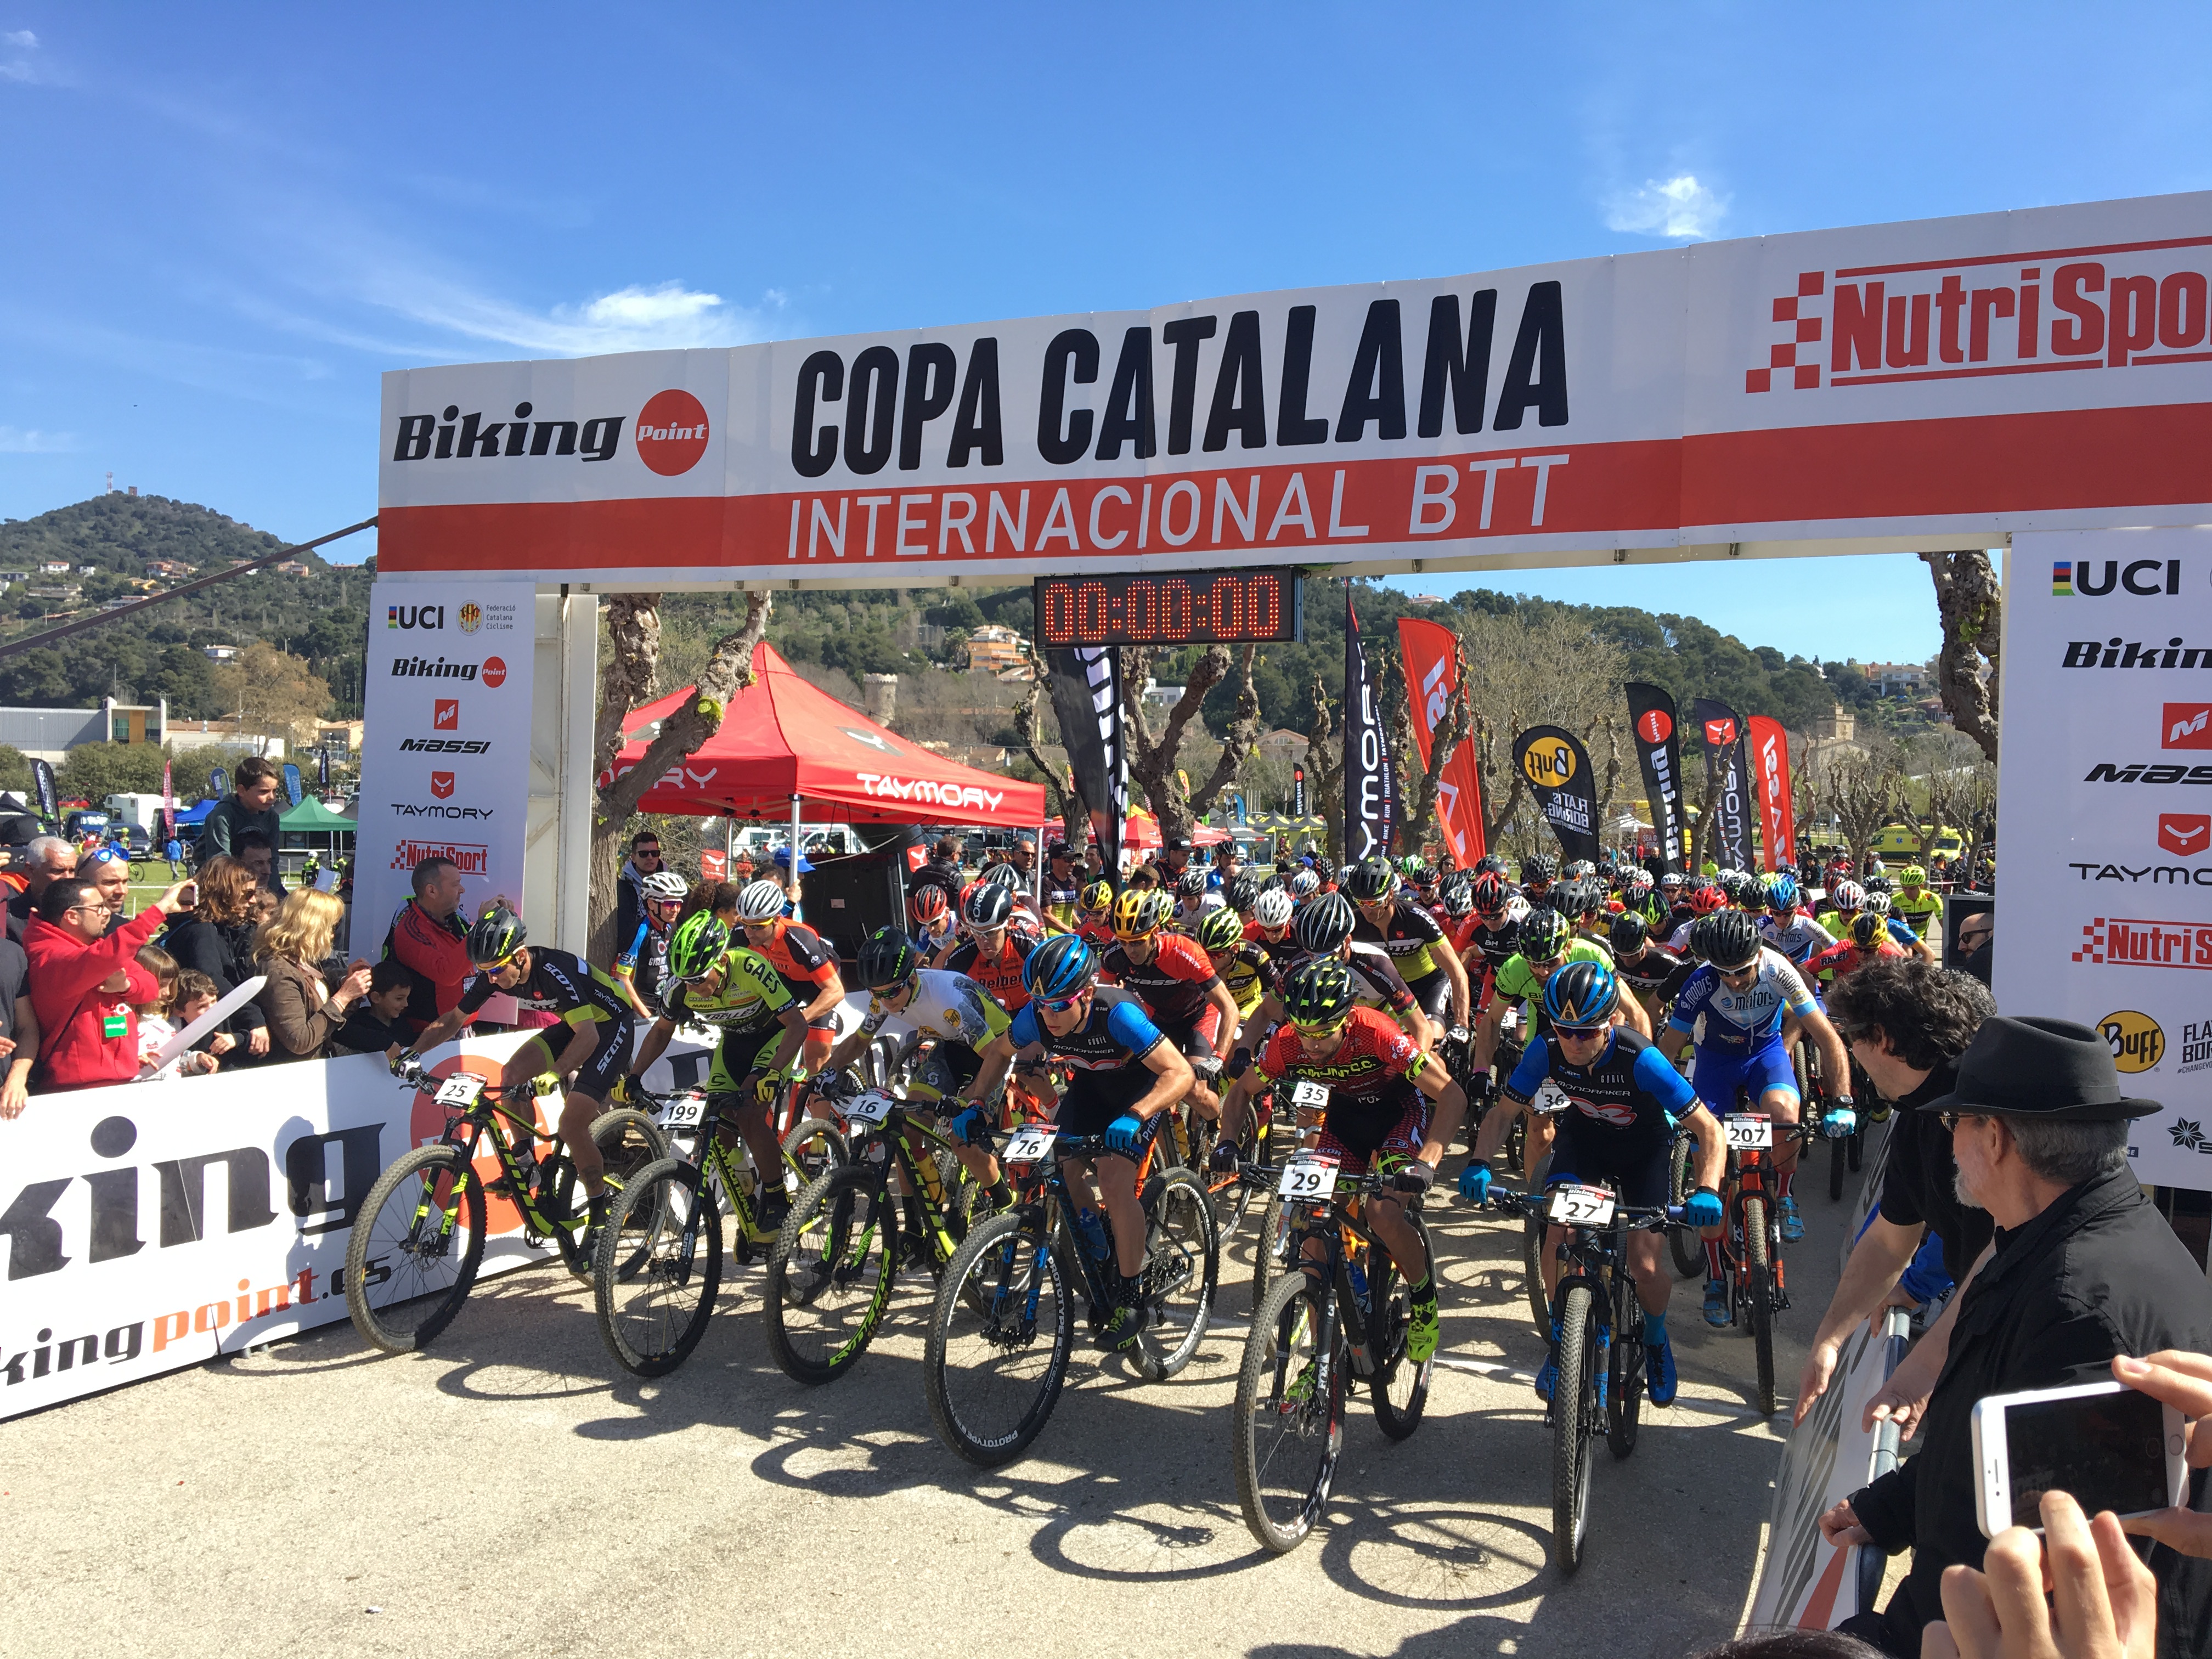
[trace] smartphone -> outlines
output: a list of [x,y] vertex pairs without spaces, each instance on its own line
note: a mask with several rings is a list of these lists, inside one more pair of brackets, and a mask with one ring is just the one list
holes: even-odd
[[2040,1531],[2039,1499],[2053,1488],[2071,1493],[2088,1516],[2109,1510],[2123,1518],[2185,1503],[2187,1486],[2185,1420],[2179,1410],[2114,1381],[1987,1396],[1973,1406],[1970,1423],[1977,1466],[1977,1521],[1985,1538],[2015,1524]]

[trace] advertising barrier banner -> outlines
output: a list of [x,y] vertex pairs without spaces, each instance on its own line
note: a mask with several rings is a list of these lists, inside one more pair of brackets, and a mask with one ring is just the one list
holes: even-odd
[[464,910],[473,917],[488,898],[502,894],[521,907],[526,844],[535,632],[534,586],[526,580],[453,585],[380,578],[372,588],[357,823],[353,941],[356,952],[374,958],[392,917],[410,895],[411,872],[420,860],[434,856],[451,859],[464,878]]
[[1537,726],[1522,732],[1514,740],[1514,758],[1546,818],[1552,824],[1567,859],[1596,860],[1600,852],[1594,781],[1588,755],[1573,734],[1555,726]]
[[1752,862],[1750,805],[1746,774],[1743,723],[1730,708],[1717,700],[1700,697],[1693,702],[1693,716],[1699,724],[1707,754],[1707,766],[1717,786],[1713,807],[1715,821],[1705,845],[1705,856],[1717,860],[1723,868],[1747,871]]
[[1347,584],[1345,659],[1346,723],[1344,759],[1345,855],[1352,863],[1391,853],[1398,815],[1395,769]]
[[[1425,769],[1431,764],[1435,732],[1443,722],[1459,684],[1459,646],[1456,634],[1440,624],[1414,618],[1401,618],[1398,626],[1410,693],[1410,709],[1419,757]],[[1453,749],[1437,775],[1436,820],[1454,863],[1462,869],[1470,868],[1486,852],[1479,774],[1470,743],[1463,738]]]
[[1761,812],[1761,867],[1768,872],[1796,868],[1792,784],[1786,733],[1779,721],[1769,716],[1753,716],[1747,721],[1754,791]]
[[2000,820],[2003,827],[1993,990],[2005,1013],[2067,1018],[2102,1031],[2130,1095],[2163,1101],[2165,1110],[2132,1124],[2129,1152],[2135,1176],[2144,1183],[2212,1190],[2212,531],[2172,528],[2128,532],[2046,532],[2017,537],[2006,562]]
[[1653,684],[1630,682],[1625,687],[1632,717],[1632,725],[1658,850],[1667,872],[1681,873],[1685,869],[1686,816],[1683,811],[1680,737],[1676,706],[1669,692]]

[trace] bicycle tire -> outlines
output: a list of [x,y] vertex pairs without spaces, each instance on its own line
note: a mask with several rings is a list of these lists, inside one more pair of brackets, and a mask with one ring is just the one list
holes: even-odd
[[1608,1447],[1616,1462],[1632,1454],[1638,1439],[1646,1352],[1640,1306],[1636,1301],[1633,1287],[1625,1292],[1624,1300],[1636,1322],[1632,1331],[1617,1320],[1613,1340],[1609,1347],[1607,1407]]
[[1548,1336],[1551,1327],[1550,1306],[1540,1269],[1547,1224],[1540,1212],[1524,1213],[1522,1223],[1522,1254],[1524,1273],[1524,1292],[1532,1318],[1540,1334]]
[[[665,1134],[650,1117],[634,1109],[618,1108],[601,1114],[591,1125],[590,1134],[601,1153],[611,1217],[613,1197],[645,1169],[672,1156]],[[582,1227],[566,1224],[577,1212],[577,1178],[573,1163],[564,1149],[550,1159],[540,1184],[540,1202],[551,1225],[551,1237],[565,1265],[574,1276],[587,1279],[593,1277],[593,1262],[582,1250]]]
[[[1686,1279],[1699,1276],[1705,1265],[1702,1237],[1695,1227],[1671,1225],[1667,1230],[1670,1254],[1678,1278]],[[1670,1155],[1669,1187],[1671,1205],[1680,1206],[1693,1188],[1691,1161],[1695,1140],[1688,1137],[1678,1137]]]
[[1133,1365],[1147,1382],[1168,1381],[1188,1365],[1206,1334],[1218,1285],[1218,1232],[1209,1193],[1189,1170],[1176,1168],[1152,1178],[1142,1200],[1147,1219],[1144,1297],[1153,1322],[1132,1352]]
[[1285,1266],[1291,1241],[1285,1231],[1285,1209],[1280,1195],[1271,1189],[1261,1215],[1254,1245],[1251,1305],[1255,1310],[1263,1303],[1274,1279]]
[[711,1188],[696,1167],[672,1157],[639,1170],[611,1200],[593,1257],[594,1304],[603,1340],[617,1363],[635,1376],[655,1378],[671,1374],[696,1347],[710,1322],[721,1279],[724,1246],[722,1218]]
[[[434,1183],[463,1178],[465,1167],[457,1149],[442,1145],[416,1149],[402,1156],[377,1177],[357,1214],[347,1245],[344,1287],[349,1315],[363,1339],[388,1353],[416,1352],[438,1337],[469,1295],[481,1263],[485,1238],[485,1206],[481,1181],[470,1173],[459,1194],[457,1231],[465,1230],[456,1251],[452,1231],[427,1250],[406,1242],[416,1228],[416,1212],[428,1195],[442,1215],[453,1189],[440,1199]],[[451,1262],[451,1277],[421,1263]]]
[[[925,1350],[924,1394],[939,1437],[961,1458],[980,1468],[999,1467],[1020,1455],[1042,1429],[1062,1389],[1073,1345],[1074,1286],[1065,1281],[1047,1235],[1020,1212],[1011,1210],[975,1226],[948,1266],[933,1308]],[[1034,1380],[1016,1379],[1006,1391],[1022,1404],[1004,1431],[988,1432],[981,1401],[970,1405],[970,1397],[988,1392],[987,1382],[970,1381],[969,1374],[987,1372],[990,1347],[1006,1354],[1032,1352],[1041,1334],[1049,1340]],[[1011,1297],[1040,1301],[1048,1291],[1053,1297],[1048,1325],[1008,1304]],[[982,1273],[981,1297],[987,1311],[979,1316],[961,1291],[969,1276]],[[967,1364],[967,1326],[986,1346],[983,1365]],[[961,1382],[953,1382],[955,1342],[961,1343]],[[1033,1279],[1037,1289],[1024,1297],[1022,1288]]]
[[[791,1379],[809,1385],[825,1384],[848,1373],[862,1358],[880,1326],[896,1280],[899,1254],[899,1211],[881,1171],[860,1165],[844,1165],[824,1171],[799,1196],[778,1235],[768,1264],[763,1304],[768,1347],[778,1365]],[[838,1322],[818,1340],[805,1339],[803,1327],[817,1315]]]
[[848,1138],[829,1121],[811,1115],[798,1121],[781,1139],[779,1146],[784,1163],[784,1179],[787,1193],[794,1196],[830,1170],[851,1164]]
[[1840,1200],[1843,1195],[1850,1156],[1848,1143],[1850,1137],[1839,1137],[1828,1139],[1830,1156],[1828,1162],[1828,1196],[1832,1201]]
[[[1330,1297],[1301,1271],[1279,1276],[1255,1312],[1247,1333],[1235,1401],[1233,1461],[1239,1501],[1249,1531],[1263,1547],[1279,1555],[1306,1539],[1325,1507],[1343,1439],[1344,1355],[1323,1352],[1321,1345],[1333,1336]],[[1306,1373],[1298,1356],[1309,1346],[1316,1374],[1310,1391],[1300,1400],[1285,1399]],[[1275,1481],[1269,1478],[1279,1461],[1283,1473]]]
[[1588,1284],[1571,1285],[1562,1295],[1556,1374],[1553,1395],[1552,1487],[1554,1559],[1563,1574],[1572,1574],[1582,1564],[1589,1498],[1592,1426],[1595,1402],[1595,1334],[1592,1329],[1592,1293]]
[[1772,1323],[1772,1283],[1764,1199],[1754,1197],[1744,1200],[1742,1208],[1745,1249],[1744,1278],[1751,1334],[1754,1344],[1757,1375],[1756,1401],[1763,1415],[1771,1416],[1777,1408]]
[[[1370,1335],[1381,1363],[1371,1384],[1372,1405],[1379,1427],[1392,1440],[1401,1441],[1410,1437],[1420,1425],[1432,1376],[1434,1357],[1414,1364],[1406,1356],[1406,1344],[1411,1314],[1410,1286],[1394,1264],[1378,1260],[1370,1279],[1378,1291],[1376,1322],[1381,1329]],[[1432,1279],[1437,1272],[1433,1247],[1419,1212],[1409,1211],[1407,1217],[1428,1255]]]

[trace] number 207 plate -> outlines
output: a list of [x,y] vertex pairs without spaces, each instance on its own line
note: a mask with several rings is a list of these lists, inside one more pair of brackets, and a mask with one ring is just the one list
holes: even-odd
[[1764,1115],[1741,1114],[1729,1115],[1723,1120],[1727,1144],[1729,1147],[1741,1149],[1770,1147],[1772,1144],[1771,1121]]
[[1005,1161],[1017,1163],[1033,1163],[1043,1158],[1052,1148],[1058,1134],[1056,1127],[1047,1124],[1027,1125],[1015,1132],[1006,1146],[1004,1155]]
[[442,1081],[434,1097],[435,1103],[441,1106],[471,1107],[476,1103],[486,1086],[487,1079],[477,1074],[462,1073],[451,1075]]
[[1557,1224],[1596,1227],[1612,1220],[1616,1207],[1613,1194],[1603,1189],[1564,1185],[1553,1191],[1547,1212],[1548,1219]]
[[1285,1167],[1278,1188],[1279,1194],[1285,1199],[1312,1201],[1326,1199],[1332,1195],[1339,1176],[1339,1166],[1335,1162],[1316,1158],[1293,1158]]

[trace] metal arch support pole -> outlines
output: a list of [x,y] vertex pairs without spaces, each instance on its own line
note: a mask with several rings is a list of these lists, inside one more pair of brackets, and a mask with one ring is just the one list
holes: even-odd
[[802,886],[800,872],[802,857],[801,844],[803,799],[800,794],[794,793],[790,797],[791,810],[790,866],[790,896],[793,907],[793,919],[804,919],[801,903]]

